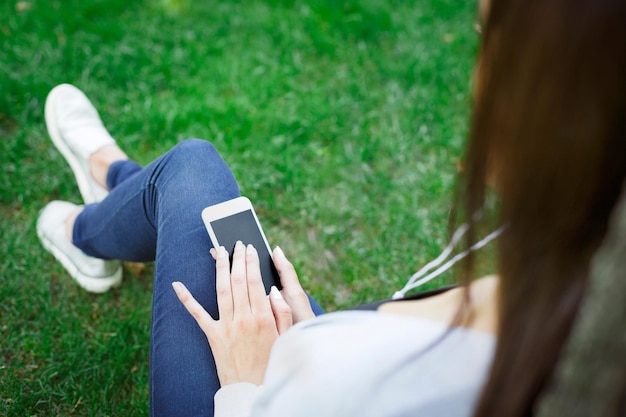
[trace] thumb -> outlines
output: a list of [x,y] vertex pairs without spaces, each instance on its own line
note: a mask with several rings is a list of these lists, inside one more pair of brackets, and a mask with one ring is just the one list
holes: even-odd
[[311,308],[309,299],[299,282],[294,266],[288,261],[281,248],[277,246],[274,251],[274,261],[276,268],[279,273],[282,286],[282,293],[287,303],[292,309],[293,320],[297,322],[309,319],[315,316]]

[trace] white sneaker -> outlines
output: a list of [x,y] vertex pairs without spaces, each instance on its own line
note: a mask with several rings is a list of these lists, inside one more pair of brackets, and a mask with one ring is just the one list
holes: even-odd
[[104,127],[97,111],[82,91],[70,84],[61,84],[54,88],[48,95],[45,105],[45,120],[50,137],[55,145],[68,162],[74,173],[79,189],[86,204],[97,202],[105,198],[109,192],[94,180],[91,174],[88,161],[90,154],[107,145],[115,144],[115,141]]
[[108,291],[111,287],[119,285],[122,279],[122,267],[120,262],[116,260],[105,260],[89,256],[84,253],[70,242],[65,233],[65,220],[79,207],[71,203],[60,201],[51,201],[41,212],[37,224],[37,233],[44,247],[58,260],[77,283],[88,292],[101,293]]

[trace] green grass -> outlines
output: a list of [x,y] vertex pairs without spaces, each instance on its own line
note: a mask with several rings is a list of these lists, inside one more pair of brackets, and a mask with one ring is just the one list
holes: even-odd
[[[80,290],[38,242],[34,227],[38,212],[50,199],[81,201],[69,168],[48,139],[43,120],[43,105],[47,93],[57,83],[70,82],[82,88],[95,102],[108,128],[132,157],[144,164],[186,137],[202,137],[214,142],[237,176],[243,192],[254,202],[271,244],[279,244],[295,264],[305,286],[329,311],[390,296],[413,272],[438,253],[445,244],[456,173],[467,130],[471,70],[477,42],[472,26],[475,18],[474,3],[451,0],[402,1],[398,0],[224,1],[158,0],[31,0],[0,3],[0,234],[0,416],[106,415],[146,415],[148,411],[148,358],[152,268],[127,270],[123,287],[98,297]],[[432,284],[441,285],[451,278],[447,276]]]

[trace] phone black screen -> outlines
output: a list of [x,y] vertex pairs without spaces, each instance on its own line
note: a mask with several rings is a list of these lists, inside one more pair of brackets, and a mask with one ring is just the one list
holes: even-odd
[[254,218],[253,214],[249,209],[242,212],[210,222],[212,228],[220,245],[225,247],[229,252],[231,263],[235,244],[239,239],[245,245],[252,244],[259,254],[261,273],[266,292],[268,293],[273,285],[282,290],[279,276],[268,251],[264,240]]

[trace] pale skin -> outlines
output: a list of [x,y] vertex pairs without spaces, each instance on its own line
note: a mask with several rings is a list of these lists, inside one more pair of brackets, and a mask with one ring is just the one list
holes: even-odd
[[[239,382],[262,383],[272,347],[277,338],[295,323],[315,318],[306,294],[300,284],[295,269],[278,246],[273,252],[272,256],[283,287],[281,291],[273,288],[268,298],[262,283],[257,252],[250,244],[247,248],[238,241],[233,257],[232,270],[229,264],[229,255],[223,247],[210,251],[216,262],[216,287],[220,320],[213,319],[181,282],[171,283],[177,296],[205,334],[214,356],[220,381],[222,386]],[[457,288],[439,295],[420,300],[385,303],[379,307],[380,314],[394,314],[431,320],[450,324],[457,313],[463,298],[463,288]],[[469,288],[469,303],[460,320],[460,326],[495,334],[497,321],[498,280],[492,276],[474,281]],[[111,163],[129,158],[116,144],[101,148],[89,157],[91,174],[98,183],[106,188],[106,174]],[[66,230],[70,239],[75,218],[81,211],[82,207],[66,219]]]
[[[89,156],[89,165],[91,175],[99,185],[106,189],[106,176],[110,165],[114,162],[121,160],[127,160],[128,156],[115,144],[111,144],[101,148]],[[79,213],[82,211],[83,207],[81,206],[66,219],[65,226],[66,235],[71,242],[72,240],[72,233],[74,222]]]
[[280,275],[283,287],[282,294],[274,286],[267,298],[262,282],[257,251],[250,244],[246,247],[240,242],[236,243],[231,270],[228,253],[222,246],[212,253],[216,259],[216,286],[219,315],[219,320],[214,320],[193,297],[182,283],[176,281],[172,285],[179,299],[205,333],[215,359],[219,379],[222,386],[239,382],[250,382],[258,385],[262,383],[271,349],[278,336],[291,327],[294,323],[315,317],[307,297],[298,280],[295,271],[280,249],[276,248],[273,253],[274,263]]
[[[282,294],[274,288],[267,298],[260,276],[258,256],[251,246],[245,247],[238,241],[233,257],[232,273],[229,264],[228,255],[224,248],[219,248],[216,255],[216,285],[220,320],[213,319],[179,281],[172,284],[180,300],[206,335],[215,359],[219,379],[222,386],[239,382],[262,383],[271,348],[277,337],[294,324],[314,317],[307,297],[298,280],[295,270],[279,248],[274,250],[273,258],[283,286]],[[457,288],[436,296],[420,300],[385,303],[379,309],[380,314],[395,314],[432,320],[448,324],[453,320],[462,302],[463,288]],[[497,302],[498,282],[496,277],[486,277],[473,282],[470,286],[468,307],[462,315],[460,325],[477,330],[495,334],[497,321]]]

